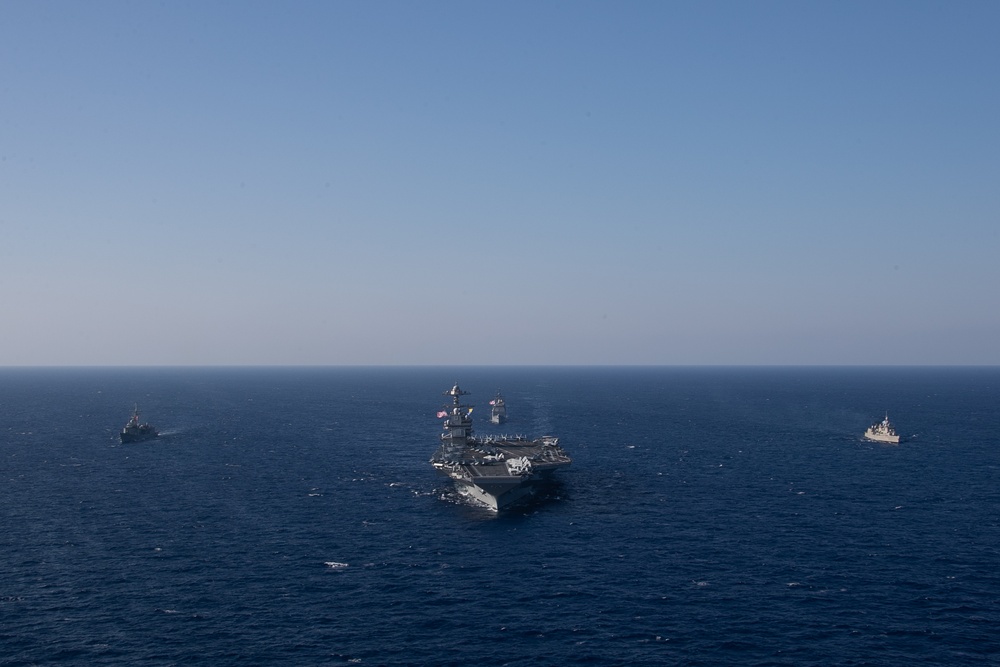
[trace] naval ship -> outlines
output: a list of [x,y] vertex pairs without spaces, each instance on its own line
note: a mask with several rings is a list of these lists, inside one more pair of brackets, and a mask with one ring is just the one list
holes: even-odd
[[496,396],[493,400],[490,401],[491,409],[491,414],[490,421],[494,424],[503,424],[506,420],[506,412],[505,401],[498,388]]
[[452,479],[458,491],[495,511],[499,511],[529,499],[557,469],[571,465],[571,459],[559,445],[557,437],[547,436],[532,440],[519,436],[494,436],[478,437],[473,434],[471,413],[474,407],[462,404],[461,397],[469,394],[456,384],[444,395],[452,397],[452,402],[437,413],[438,417],[444,419],[440,445],[430,460],[439,473]]
[[872,441],[898,444],[900,441],[900,437],[890,423],[887,414],[881,422],[877,422],[868,428],[865,433],[865,438]]
[[138,407],[136,403],[131,419],[123,428],[120,435],[122,443],[131,443],[140,442],[158,437],[158,432],[154,427],[147,423],[140,423]]

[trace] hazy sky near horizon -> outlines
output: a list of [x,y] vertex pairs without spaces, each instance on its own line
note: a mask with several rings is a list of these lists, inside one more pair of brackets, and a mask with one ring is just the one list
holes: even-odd
[[1000,364],[1000,2],[881,2],[48,2],[7,0],[0,13],[0,365],[405,364]]

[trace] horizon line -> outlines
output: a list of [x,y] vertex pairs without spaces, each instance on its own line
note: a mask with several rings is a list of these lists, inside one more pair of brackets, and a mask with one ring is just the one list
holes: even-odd
[[405,363],[395,364],[362,363],[352,364],[269,364],[258,364],[16,364],[0,365],[0,370],[19,369],[236,369],[284,369],[365,368],[420,368],[424,369],[445,368],[617,368],[856,368],[999,368],[1000,364],[990,363],[891,363],[875,364],[853,363],[702,363],[680,364],[658,363],[596,363],[562,364],[518,363],[505,364],[485,363],[409,364]]

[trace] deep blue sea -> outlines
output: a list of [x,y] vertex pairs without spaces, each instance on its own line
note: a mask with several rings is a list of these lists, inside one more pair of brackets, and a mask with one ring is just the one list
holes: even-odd
[[[178,369],[0,369],[0,665],[965,665],[1000,664],[1000,369],[996,368],[454,368]],[[465,504],[428,463],[441,431],[435,413],[456,380],[469,391],[478,433],[556,434],[575,462],[544,501],[502,516]],[[121,446],[117,435],[135,403],[163,435],[155,441]],[[865,443],[860,434],[886,412],[907,440],[897,446]],[[492,429],[485,421],[489,400],[499,387],[507,399],[510,423]]]

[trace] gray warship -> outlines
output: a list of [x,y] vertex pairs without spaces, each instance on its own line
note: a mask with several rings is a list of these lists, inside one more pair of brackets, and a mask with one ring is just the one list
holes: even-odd
[[438,417],[444,419],[441,443],[431,459],[431,464],[439,473],[452,479],[458,492],[497,512],[532,498],[557,469],[568,467],[572,460],[559,445],[556,437],[546,436],[531,440],[522,436],[494,436],[476,437],[473,432],[471,414],[474,406],[462,404],[461,397],[469,394],[456,384],[444,395],[452,396],[452,402],[437,413]]
[[886,414],[883,420],[875,423],[866,430],[865,434],[865,438],[872,441],[896,444],[900,443],[900,437],[895,430],[891,423],[890,423]]
[[493,400],[490,401],[491,409],[491,414],[490,421],[494,424],[503,424],[506,420],[506,412],[505,401],[499,389],[498,390],[496,396]]
[[137,403],[134,408],[132,416],[128,422],[123,428],[120,434],[121,443],[133,443],[140,442],[158,437],[159,433],[154,427],[147,423],[140,423],[140,418]]

